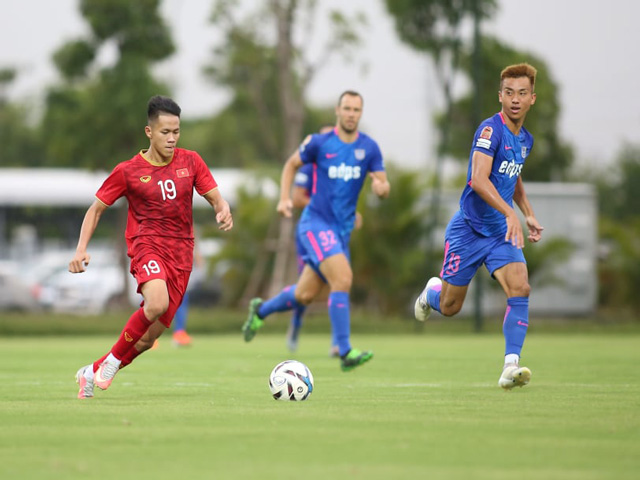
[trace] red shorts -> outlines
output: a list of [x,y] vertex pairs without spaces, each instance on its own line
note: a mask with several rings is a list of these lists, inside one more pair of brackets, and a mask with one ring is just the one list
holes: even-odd
[[[176,311],[182,302],[188,283],[191,272],[186,270],[177,269],[160,258],[157,254],[147,253],[139,257],[135,257],[131,262],[131,272],[136,279],[138,286],[137,291],[141,294],[141,288],[144,283],[154,279],[160,279],[164,280],[167,286],[169,301],[169,305],[167,310],[158,320],[168,328],[170,326]],[[145,305],[143,300],[141,306]]]

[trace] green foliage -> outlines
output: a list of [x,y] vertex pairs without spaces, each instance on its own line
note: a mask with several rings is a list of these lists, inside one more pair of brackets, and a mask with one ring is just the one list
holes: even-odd
[[640,313],[640,297],[637,286],[640,285],[640,217],[636,215],[635,218],[629,218],[620,224],[609,218],[602,218],[599,225],[601,246],[603,253],[599,267],[599,288],[600,304],[610,307],[630,306],[636,314]]
[[[91,26],[92,38],[73,40],[60,47],[53,58],[67,82],[51,88],[47,96],[45,113],[42,121],[41,136],[46,146],[47,156],[45,164],[55,166],[70,166],[109,170],[146,146],[143,128],[146,122],[146,103],[152,95],[167,92],[167,87],[154,80],[150,70],[151,62],[168,57],[175,50],[167,28],[159,16],[157,0],[143,0],[136,2],[101,0],[81,0],[81,11]],[[113,40],[118,48],[118,58],[114,65],[92,73],[91,64],[96,49]]]
[[396,29],[401,39],[416,49],[428,52],[433,55],[437,62],[440,58],[444,51],[458,49],[462,40],[459,28],[465,18],[470,18],[476,14],[481,18],[489,18],[496,11],[496,0],[385,0],[387,10],[394,18]]
[[[222,33],[223,39],[213,50],[211,61],[204,68],[205,75],[218,86],[227,87],[232,96],[229,103],[214,119],[202,121],[202,133],[196,136],[204,141],[200,151],[216,158],[224,165],[251,166],[258,164],[280,165],[291,153],[296,143],[302,140],[304,132],[315,131],[322,125],[334,122],[334,115],[322,109],[321,118],[308,116],[315,110],[306,103],[306,92],[316,73],[325,66],[329,59],[337,54],[348,60],[361,40],[359,29],[366,21],[360,13],[350,18],[338,12],[329,12],[330,34],[315,62],[305,51],[313,38],[317,9],[316,1],[294,1],[264,2],[257,6],[254,1],[250,9],[242,2],[219,0],[215,3],[211,20],[218,31]],[[291,33],[302,29],[304,40],[300,41]],[[206,136],[206,129],[217,134]]]
[[[569,240],[563,237],[553,237],[549,238],[545,238],[543,242],[533,244],[527,242],[525,248],[525,254],[530,285],[551,284],[561,284],[561,280],[555,275],[554,270],[558,265],[566,262],[570,257],[575,247]],[[526,226],[523,226],[524,231],[526,232]]]
[[599,210],[606,217],[621,221],[636,219],[640,216],[640,195],[638,195],[638,189],[640,185],[640,144],[627,144],[622,148],[617,157],[614,168],[599,172],[594,172],[592,180],[599,186]]
[[87,69],[93,61],[96,53],[94,48],[87,40],[79,39],[81,40],[71,41],[61,47],[54,53],[53,60],[59,72],[69,81],[83,77],[87,74]]
[[[238,193],[238,201],[233,211],[235,227],[222,238],[224,245],[219,254],[213,258],[211,267],[216,273],[221,274],[224,288],[222,303],[226,305],[236,305],[249,281],[252,272],[260,255],[266,247],[265,240],[268,236],[269,228],[277,217],[274,200],[265,197],[261,191],[251,191],[247,188],[241,188]],[[205,237],[209,232],[203,231]]]
[[158,61],[169,57],[175,49],[169,30],[159,12],[160,0],[137,0],[133,2],[126,0],[81,0],[80,6],[82,14],[91,26],[92,31],[98,42],[115,41],[121,54],[134,56],[149,61]]
[[424,281],[425,245],[427,233],[428,208],[419,201],[425,186],[421,177],[409,172],[403,172],[391,169],[388,173],[391,185],[391,193],[387,199],[380,200],[371,193],[361,195],[361,200],[358,208],[363,218],[363,225],[361,229],[353,232],[351,242],[351,252],[354,273],[353,300],[355,304],[363,303],[385,313],[405,311],[416,291]]
[[[480,75],[481,120],[491,116],[500,110],[498,96],[500,73],[505,66],[512,64],[526,62],[534,66],[538,71],[535,90],[537,95],[537,100],[527,115],[525,126],[533,135],[535,139],[533,153],[527,161],[522,177],[529,181],[559,181],[564,180],[573,160],[572,150],[559,136],[559,125],[560,105],[557,93],[558,89],[545,62],[534,55],[516,50],[502,43],[495,38],[483,37],[481,43],[481,72],[475,71],[471,51],[461,57],[461,69],[470,78]],[[451,129],[446,144],[440,143],[439,150],[464,162],[468,161],[470,142],[478,125],[473,114],[475,92],[470,91],[455,102],[452,107],[450,124],[446,125],[447,117],[445,113],[438,114],[437,125],[440,130]]]
[[31,167],[39,165],[44,154],[42,142],[37,133],[37,129],[30,125],[29,118],[29,106],[18,103],[9,103],[0,99],[0,164],[5,167],[13,166],[18,167]]

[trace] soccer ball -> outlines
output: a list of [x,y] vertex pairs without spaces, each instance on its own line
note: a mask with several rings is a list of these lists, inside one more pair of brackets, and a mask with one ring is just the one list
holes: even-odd
[[295,360],[286,360],[275,366],[269,377],[269,387],[274,399],[286,401],[302,401],[307,399],[313,390],[314,384],[313,375],[307,366],[300,362]]

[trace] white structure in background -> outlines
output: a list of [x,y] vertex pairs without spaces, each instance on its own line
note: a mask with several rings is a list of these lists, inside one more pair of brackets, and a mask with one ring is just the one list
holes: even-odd
[[[592,185],[573,183],[542,183],[526,182],[525,188],[538,220],[544,228],[540,245],[552,238],[557,237],[569,240],[573,247],[567,261],[554,266],[551,272],[556,280],[552,284],[536,283],[536,278],[530,278],[532,289],[530,300],[530,309],[532,314],[549,315],[582,315],[594,313],[597,305],[598,286],[597,269],[598,216],[596,188]],[[504,314],[505,297],[501,288],[489,288],[485,285],[482,303],[484,313],[492,316]],[[460,192],[446,191],[441,202],[443,213],[440,218],[442,222],[448,221],[459,207]],[[460,315],[474,315],[474,280],[472,282]],[[444,229],[447,225],[442,225],[438,233],[437,245],[444,245]],[[528,248],[537,248],[525,241],[525,258]],[[521,213],[516,206],[516,212]]]
[[[124,281],[129,282],[127,288],[132,305],[139,303],[140,298],[135,291],[135,283],[130,275],[125,275],[119,261],[119,253],[113,248],[92,240],[91,254],[92,260],[87,272],[81,275],[72,275],[66,270],[75,250],[54,248],[43,249],[35,225],[14,225],[11,241],[7,232],[7,209],[19,207],[44,207],[77,208],[84,212],[94,200],[96,192],[107,176],[108,172],[93,172],[71,169],[31,169],[9,168],[0,170],[0,260],[4,261],[0,270],[0,283],[7,291],[5,297],[0,296],[0,309],[19,309],[26,310],[41,307],[54,311],[85,313],[99,313],[109,306],[123,289]],[[212,171],[224,197],[233,206],[237,200],[237,194],[240,186],[273,198],[279,193],[276,183],[269,178],[260,178],[245,171],[234,169],[216,169]],[[194,208],[211,207],[201,196],[194,194]],[[210,243],[201,245],[202,253],[213,252],[218,245]],[[13,287],[9,294],[9,281]]]

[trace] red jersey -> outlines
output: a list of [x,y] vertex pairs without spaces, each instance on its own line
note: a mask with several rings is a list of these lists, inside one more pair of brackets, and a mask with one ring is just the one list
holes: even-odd
[[96,198],[107,206],[111,206],[118,198],[125,196],[129,205],[127,226],[125,234],[129,256],[139,255],[144,251],[152,251],[159,254],[178,269],[191,270],[193,259],[193,218],[192,209],[194,188],[201,196],[217,188],[217,184],[203,159],[195,152],[175,147],[172,160],[167,165],[159,165],[149,162],[139,153],[129,160],[118,164],[104,182],[96,194]]

